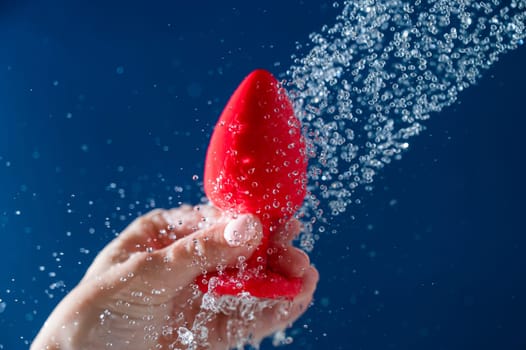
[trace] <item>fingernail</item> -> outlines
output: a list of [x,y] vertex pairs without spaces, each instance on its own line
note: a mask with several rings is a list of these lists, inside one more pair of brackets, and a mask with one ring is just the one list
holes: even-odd
[[252,240],[257,238],[261,233],[261,225],[258,219],[252,215],[248,214],[244,214],[237,217],[237,218],[229,222],[226,226],[224,232],[224,237],[228,245],[232,247],[237,247],[245,245]]

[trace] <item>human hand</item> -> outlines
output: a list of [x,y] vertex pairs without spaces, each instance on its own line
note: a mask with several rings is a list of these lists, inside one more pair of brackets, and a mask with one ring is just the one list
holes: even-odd
[[204,299],[194,282],[202,273],[241,263],[253,253],[262,239],[262,227],[256,217],[242,214],[236,218],[228,217],[212,206],[182,207],[170,210],[155,210],[137,219],[100,252],[77,287],[68,294],[52,313],[32,345],[31,350],[52,349],[210,349],[226,349],[249,342],[259,342],[262,338],[287,327],[303,313],[311,302],[319,275],[305,253],[291,245],[292,239],[299,233],[300,225],[296,220],[291,220],[281,228],[270,248],[279,258],[273,260],[273,269],[288,277],[301,277],[303,282],[301,292],[293,301],[259,300],[244,296],[215,300],[207,293]]

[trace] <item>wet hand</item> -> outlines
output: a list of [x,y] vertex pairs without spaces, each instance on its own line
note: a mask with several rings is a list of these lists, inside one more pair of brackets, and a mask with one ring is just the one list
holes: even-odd
[[[273,259],[273,269],[288,277],[300,277],[303,281],[302,292],[292,301],[259,300],[249,297],[215,300],[208,295],[203,304],[203,295],[194,283],[195,279],[205,272],[233,266],[251,256],[262,239],[262,228],[256,217],[245,214],[232,219],[211,206],[183,207],[170,210],[156,210],[137,219],[106,247],[99,254],[79,284],[54,310],[32,345],[31,349],[192,349],[226,349],[244,342],[255,342],[288,326],[304,312],[310,303],[319,276],[305,253],[291,245],[292,239],[299,233],[300,225],[294,219],[285,224],[271,245],[272,253],[278,255],[279,259]],[[234,309],[242,304],[243,312]]]

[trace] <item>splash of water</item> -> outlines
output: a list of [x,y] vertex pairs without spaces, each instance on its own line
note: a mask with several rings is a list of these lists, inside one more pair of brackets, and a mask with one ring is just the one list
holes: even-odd
[[[225,326],[226,332],[226,341],[230,346],[239,350],[243,350],[247,344],[254,348],[259,350],[260,340],[253,337],[256,332],[257,322],[264,310],[275,309],[274,313],[278,318],[287,316],[291,304],[289,301],[274,299],[262,299],[256,298],[247,293],[242,293],[238,296],[224,295],[220,296],[208,291],[202,296],[201,309],[195,317],[190,328],[181,326],[177,327],[177,337],[171,345],[174,349],[178,346],[183,346],[189,350],[194,350],[211,347],[209,340],[209,325],[213,322],[218,323],[218,317],[228,316]],[[288,339],[282,332],[277,333],[284,338],[275,340],[280,344],[286,343]]]
[[[513,0],[505,6],[499,0],[485,1],[457,0],[401,1],[349,0],[343,2],[342,11],[333,26],[323,26],[320,33],[310,34],[310,45],[298,45],[297,50],[310,49],[305,56],[293,56],[294,63],[287,72],[290,92],[296,112],[304,125],[309,142],[310,166],[309,171],[310,189],[313,195],[309,197],[304,215],[312,219],[308,227],[311,231],[313,222],[343,213],[350,204],[360,200],[353,197],[359,187],[369,190],[376,174],[409,148],[409,139],[424,130],[423,122],[433,113],[439,112],[456,101],[460,92],[476,83],[482,72],[498,61],[501,55],[522,45],[526,34],[526,0]],[[306,234],[302,241],[303,249],[312,250],[312,234]],[[321,209],[320,201],[327,204],[330,213],[326,216]]]
[[[296,112],[304,124],[309,141],[311,193],[305,213],[308,218],[322,219],[326,216],[321,209],[320,202],[328,203],[329,216],[342,213],[357,199],[353,196],[360,187],[370,190],[377,171],[401,156],[409,147],[409,140],[424,129],[423,123],[434,112],[438,112],[455,102],[460,92],[472,85],[480,78],[482,72],[496,62],[501,55],[522,45],[526,32],[526,0],[513,0],[505,7],[498,1],[441,0],[415,1],[411,4],[397,0],[354,0],[343,2],[341,12],[333,26],[323,26],[320,33],[310,34],[310,44],[297,47],[298,53],[308,48],[308,54],[295,56],[293,66],[288,70],[289,86]],[[176,346],[189,349],[208,344],[208,325],[219,313],[234,316],[228,327],[230,339],[239,349],[252,342],[249,335],[254,326],[254,316],[264,308],[275,307],[274,301],[262,301],[246,296],[239,298],[225,297],[221,300],[207,294],[201,303],[202,311],[184,327],[166,329],[167,335],[177,334]],[[110,228],[111,219],[122,223],[142,211],[156,206],[154,200],[129,204],[126,216],[119,207],[112,217],[105,220],[105,227]],[[305,234],[301,246],[311,251],[313,242],[312,235]],[[109,189],[124,199],[124,190],[111,183]],[[290,342],[281,332],[275,340],[276,344]],[[0,313],[10,306],[0,299]],[[104,314],[100,322],[111,322],[111,315]],[[58,281],[50,290],[63,288]],[[181,204],[176,196],[174,203]],[[174,192],[179,193],[184,189],[180,188]],[[49,277],[56,277],[51,271]]]
[[[379,170],[401,156],[409,147],[410,138],[419,134],[424,128],[423,122],[433,113],[453,104],[464,89],[476,83],[482,72],[496,62],[501,55],[522,45],[526,31],[526,0],[513,0],[508,6],[501,6],[499,1],[418,0],[411,4],[398,0],[378,1],[368,0],[352,0],[343,2],[341,13],[332,27],[324,26],[320,33],[311,34],[309,51],[305,56],[295,57],[293,66],[287,72],[289,79],[288,85],[297,115],[303,122],[309,143],[309,154],[312,158],[309,170],[311,193],[303,214],[310,219],[301,243],[304,250],[312,250],[314,241],[312,233],[314,221],[327,219],[322,209],[326,202],[331,216],[337,216],[358,199],[352,197],[360,187],[370,190],[375,176]],[[229,315],[226,326],[228,341],[240,350],[247,344],[258,346],[252,337],[257,317],[265,309],[283,306],[283,312],[287,312],[287,304],[274,300],[261,300],[247,295],[219,297],[206,292],[201,301],[201,311],[184,326],[173,325],[176,335],[173,348],[195,349],[209,346],[209,325],[221,315]],[[290,338],[279,332],[273,344],[290,343]]]

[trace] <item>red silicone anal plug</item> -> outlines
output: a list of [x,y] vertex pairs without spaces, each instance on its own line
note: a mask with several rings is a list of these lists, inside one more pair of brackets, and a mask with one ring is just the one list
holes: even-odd
[[207,291],[209,282],[214,276],[212,290],[218,294],[236,295],[242,292],[247,292],[254,296],[264,298],[274,298],[283,297],[291,299],[299,293],[301,288],[301,280],[294,278],[288,278],[270,269],[269,260],[278,258],[267,252],[269,240],[276,231],[277,227],[288,220],[300,208],[306,193],[306,169],[307,165],[305,145],[299,120],[295,117],[292,105],[284,90],[273,76],[267,70],[258,69],[247,76],[233,94],[221,115],[212,135],[206,158],[204,181],[205,192],[212,203],[222,210],[240,214],[249,213],[257,215],[262,222],[264,233],[263,241],[242,271],[232,268],[198,277],[197,283],[203,292]]

